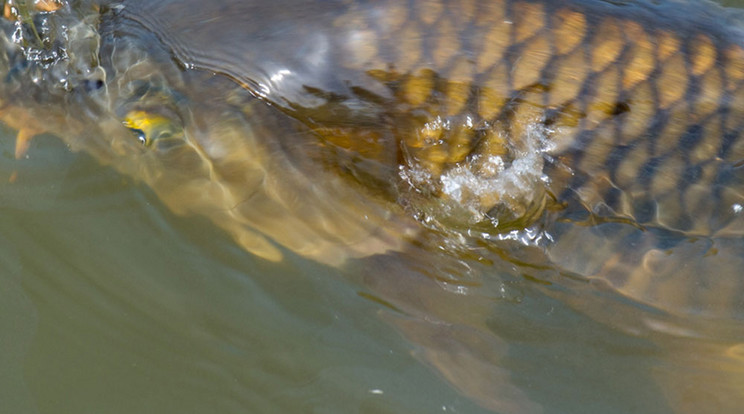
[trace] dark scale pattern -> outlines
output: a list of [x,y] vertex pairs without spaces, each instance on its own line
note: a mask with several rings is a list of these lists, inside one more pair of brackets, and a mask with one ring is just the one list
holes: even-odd
[[[531,126],[541,126],[552,148],[544,148],[550,185],[544,191],[560,199],[577,196],[589,211],[611,211],[611,215],[694,234],[713,234],[738,217],[732,209],[744,200],[737,190],[743,183],[738,180],[721,181],[719,171],[744,158],[744,139],[740,138],[744,120],[744,50],[725,29],[713,27],[714,22],[679,15],[660,20],[651,7],[614,6],[606,2],[477,1],[388,1],[376,9],[379,13],[350,13],[338,18],[336,25],[349,33],[342,58],[342,66],[365,72],[388,91],[384,102],[387,122],[380,122],[378,134],[394,137],[402,155],[396,160],[425,169],[434,183],[451,169],[480,163],[489,156],[500,156],[508,166],[525,147]],[[325,132],[319,131],[325,138],[349,149],[355,145]],[[499,197],[484,197],[480,210],[490,211]]]
[[[153,31],[183,65],[226,75],[263,99],[241,109],[258,136],[271,138],[257,144],[238,134],[218,134],[223,159],[190,150],[156,167],[209,180],[186,182],[187,192],[163,200],[179,209],[206,198],[209,216],[235,236],[240,245],[264,258],[278,261],[282,254],[264,235],[293,251],[335,265],[346,259],[405,247],[397,241],[409,216],[389,214],[392,203],[377,207],[377,197],[400,197],[407,178],[400,171],[418,169],[411,185],[445,233],[492,233],[508,229],[521,229],[539,219],[546,208],[554,217],[542,224],[553,240],[543,245],[554,269],[602,279],[633,299],[673,313],[687,310],[714,315],[741,315],[744,228],[740,214],[744,204],[744,50],[735,31],[718,24],[721,10],[694,2],[574,0],[372,0],[308,2],[301,10],[271,10],[272,20],[242,13],[270,2],[205,2],[195,9],[217,7],[224,18],[237,9],[245,44],[235,43],[232,29],[226,39],[199,14],[188,20],[189,8],[173,3],[180,13],[167,13],[167,2],[129,0],[119,16],[108,16],[100,30],[114,24],[116,36],[128,34],[127,17]],[[466,200],[500,223],[459,220],[443,178],[460,170],[488,184],[502,177],[486,159],[499,159],[507,168],[532,154],[540,156],[526,167],[539,170],[537,174],[524,174],[511,193],[491,188]],[[143,43],[123,43],[116,60],[108,36],[101,56],[127,68],[150,50]],[[7,93],[25,92],[35,77],[16,63],[30,57],[9,55]],[[332,182],[326,187],[340,192],[315,192],[314,180],[332,168],[373,190]],[[284,67],[296,76],[285,82],[261,78]],[[178,180],[170,176],[152,187],[167,195]],[[186,70],[184,91],[203,80],[199,73]],[[101,80],[82,79],[85,90],[101,88]],[[5,111],[3,119],[25,124],[13,111]],[[405,237],[422,236],[417,225]],[[482,243],[498,252],[501,243]],[[227,193],[228,211],[218,199]],[[249,222],[258,232],[240,230]],[[69,137],[72,120],[63,119]],[[273,88],[254,90],[262,81]],[[236,106],[243,107],[243,99],[235,95]],[[546,141],[535,142],[535,132]]]

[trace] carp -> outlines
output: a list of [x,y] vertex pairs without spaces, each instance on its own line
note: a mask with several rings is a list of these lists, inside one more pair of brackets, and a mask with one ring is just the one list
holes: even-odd
[[[409,316],[393,320],[410,340],[431,351],[429,359],[454,385],[487,407],[506,412],[536,412],[542,409],[508,381],[508,374],[498,368],[499,334],[455,311],[459,307],[477,309],[472,315],[486,315],[494,304],[475,288],[488,284],[489,272],[546,286],[544,291],[603,321],[671,343],[677,360],[692,363],[692,352],[705,352],[720,381],[681,397],[689,383],[674,377],[663,379],[678,411],[733,410],[742,401],[744,288],[739,270],[744,259],[744,35],[738,14],[709,3],[686,1],[519,0],[303,1],[212,1],[85,1],[5,2],[0,59],[0,120],[19,131],[18,157],[33,134],[51,131],[71,146],[149,185],[174,213],[206,215],[252,254],[277,262],[290,252],[339,268],[373,262],[375,270],[362,278],[380,301]],[[658,317],[616,299],[602,304],[600,292],[608,291],[663,313]],[[714,338],[713,344],[688,346],[689,339]],[[423,271],[429,257],[443,266]],[[455,341],[445,348],[437,338],[443,335]],[[398,273],[412,273],[407,282],[396,280]]]

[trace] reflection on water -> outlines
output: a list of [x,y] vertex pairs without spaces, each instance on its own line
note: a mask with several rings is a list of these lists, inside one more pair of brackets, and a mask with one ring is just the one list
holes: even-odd
[[[286,263],[269,264],[238,249],[230,238],[202,219],[174,217],[148,190],[99,165],[85,155],[71,154],[51,136],[34,141],[28,160],[20,163],[12,160],[12,141],[3,138],[1,171],[4,177],[20,165],[17,183],[2,185],[0,324],[3,370],[0,376],[2,412],[25,413],[135,412],[224,413],[263,412],[375,413],[488,412],[457,392],[410,354],[416,350],[378,315],[381,306],[358,295],[364,288],[344,280],[339,272],[293,256]],[[502,366],[513,373],[512,381],[562,412],[626,412],[631,402],[655,412],[665,412],[656,387],[642,370],[658,357],[651,342],[626,337],[571,310],[560,302],[523,291],[507,298],[489,323],[511,347]]]
[[[332,270],[298,259],[280,265],[264,263],[239,250],[230,239],[205,221],[175,218],[147,191],[84,156],[73,155],[51,138],[34,142],[27,168],[20,169],[17,183],[3,185],[2,210],[2,318],[3,392],[3,412],[31,413],[122,412],[355,412],[432,412],[446,405],[477,413],[478,409],[434,377],[408,354],[409,349],[376,315],[376,305],[364,300]],[[16,165],[5,150],[2,164],[5,175]],[[3,150],[9,149],[9,140],[3,140]]]
[[[635,249],[642,257],[616,255],[617,245],[602,245],[601,232],[616,232],[612,223],[590,229],[567,225],[549,259],[578,274],[594,274],[603,266],[649,270],[666,277],[686,277],[696,288],[686,303],[696,315],[730,316],[730,325],[701,319],[700,325],[645,307],[650,304],[678,311],[677,297],[637,297],[641,303],[627,301],[601,281],[573,280],[544,265],[525,248],[522,256],[470,263],[429,254],[417,256],[415,247],[405,253],[359,259],[342,271],[284,252],[285,261],[271,264],[238,248],[232,238],[201,217],[176,217],[148,188],[98,164],[86,155],[73,153],[50,135],[34,140],[26,160],[13,160],[12,131],[5,130],[0,140],[0,367],[0,413],[160,412],[165,413],[315,412],[320,413],[479,413],[536,409],[559,413],[674,412],[678,404],[705,402],[708,389],[740,390],[741,368],[743,349],[729,346],[741,336],[733,294],[721,309],[694,306],[706,303],[706,289],[698,275],[720,265],[720,272],[730,271],[741,248],[736,241],[709,246],[695,240],[672,251]],[[632,281],[616,281],[630,296],[643,289],[649,272],[621,273]],[[664,234],[638,237],[638,229],[620,226],[625,241],[665,244]],[[502,395],[523,405],[517,408],[496,402]],[[700,256],[702,264],[684,263],[684,255]],[[429,318],[446,320],[453,325],[431,323]],[[18,177],[14,183],[5,183],[15,170]],[[731,261],[718,265],[717,257],[728,257]],[[710,384],[706,387],[685,388],[687,384]],[[420,361],[438,368],[437,374]],[[447,280],[450,273],[461,279]]]
[[[380,306],[357,295],[366,289],[344,280],[339,272],[293,256],[284,264],[269,264],[238,249],[230,238],[202,219],[174,217],[149,191],[82,155],[72,154],[51,136],[34,141],[28,160],[13,161],[11,140],[2,139],[2,173],[6,178],[15,167],[20,176],[15,184],[3,184],[0,249],[3,287],[0,291],[3,373],[0,377],[3,411],[16,413],[143,412],[203,413],[282,412],[375,413],[488,412],[462,396],[409,353],[423,353],[401,337],[378,315]],[[512,373],[512,382],[558,412],[625,412],[639,406],[646,412],[667,412],[663,397],[645,367],[662,364],[664,354],[650,341],[624,335],[524,286],[512,286],[489,320],[490,328],[509,344],[508,356],[499,364]]]

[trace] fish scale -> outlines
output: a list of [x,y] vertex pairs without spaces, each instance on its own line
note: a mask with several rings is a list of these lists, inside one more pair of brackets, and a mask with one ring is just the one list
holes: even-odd
[[[210,53],[198,46],[199,39],[188,32],[173,40],[167,31],[180,26],[156,5],[132,1],[118,12],[135,27],[144,26],[163,39],[183,66],[223,73],[316,132],[299,136],[319,140],[332,150],[314,160],[342,172],[403,206],[439,209],[439,216],[446,216],[458,204],[472,214],[447,221],[464,228],[481,218],[497,232],[531,225],[544,209],[580,208],[598,220],[628,220],[692,235],[741,234],[740,208],[744,201],[741,193],[744,116],[744,55],[738,27],[716,24],[726,11],[707,4],[680,2],[673,7],[639,1],[614,3],[601,1],[440,1],[332,2],[319,4],[313,24],[304,29],[309,40],[285,51],[275,45],[288,45],[286,28],[295,16],[292,11],[280,15],[265,5],[249,3],[222,4],[238,16],[256,6],[275,23],[255,22],[255,51],[264,59],[228,55],[209,60]],[[284,73],[270,65],[286,60]],[[295,84],[281,80],[297,71]],[[522,189],[513,195],[504,185]],[[199,15],[190,26],[199,30]],[[136,14],[147,9],[154,11],[146,16]]]
[[[78,11],[65,7],[42,17],[61,22],[50,36],[72,53],[47,67],[27,58],[44,48],[27,35],[27,44],[10,36],[18,25],[36,24],[26,16],[5,12],[0,69],[9,75],[0,86],[2,120],[19,131],[20,142],[36,132],[55,132],[74,150],[84,150],[123,173],[145,182],[175,214],[200,213],[231,234],[239,246],[264,259],[280,262],[288,251],[354,273],[362,267],[365,295],[419,320],[415,324],[397,323],[410,340],[433,352],[428,361],[467,395],[498,412],[540,411],[501,371],[500,330],[490,324],[494,304],[506,299],[503,280],[552,296],[596,319],[668,347],[670,364],[692,371],[703,366],[716,376],[700,381],[677,375],[659,381],[661,388],[684,394],[668,400],[681,412],[736,412],[741,405],[742,267],[744,263],[742,172],[744,107],[744,58],[739,27],[722,25],[724,10],[704,3],[635,1],[443,0],[370,1],[326,0],[104,1],[91,3],[80,0]],[[709,391],[731,410],[711,409]],[[83,21],[75,13],[93,5]],[[690,343],[713,341],[709,350]],[[66,79],[70,89],[59,88],[60,74]],[[43,119],[42,131],[28,128]]]
[[[744,202],[737,189],[743,178],[734,165],[741,157],[741,105],[744,53],[737,32],[712,27],[707,20],[677,15],[662,20],[636,4],[620,7],[601,2],[541,2],[523,1],[469,2],[460,10],[460,2],[411,1],[405,11],[401,6],[375,9],[380,13],[368,13],[366,9],[337,18],[335,26],[350,33],[348,37],[361,36],[368,46],[361,55],[353,41],[343,53],[342,65],[368,73],[387,88],[393,96],[386,105],[387,116],[397,122],[393,132],[384,121],[378,127],[382,134],[392,134],[410,164],[416,165],[436,180],[452,169],[486,155],[504,156],[506,163],[513,161],[525,124],[543,125],[552,148],[545,150],[547,175],[551,182],[545,190],[559,203],[577,196],[587,210],[636,220],[643,225],[653,225],[692,234],[711,235],[740,220],[732,209]],[[495,205],[479,205],[478,209],[487,214]],[[361,20],[363,29],[351,27]],[[432,192],[441,198],[441,188]],[[320,131],[331,142],[335,138]],[[654,17],[655,24],[644,24]]]

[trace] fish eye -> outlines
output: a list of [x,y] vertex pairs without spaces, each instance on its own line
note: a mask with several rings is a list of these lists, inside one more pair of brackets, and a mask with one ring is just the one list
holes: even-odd
[[128,129],[129,129],[139,142],[144,146],[148,146],[148,133],[147,135],[148,118],[146,113],[141,111],[132,111],[123,119],[122,124]]
[[140,129],[136,128],[128,127],[128,128],[135,136],[142,145],[145,146],[147,145],[147,137],[144,131]]
[[122,122],[125,127],[130,130],[141,144],[146,147],[150,147],[156,142],[178,139],[182,137],[182,131],[177,121],[156,113],[143,110],[131,110],[124,118]]

